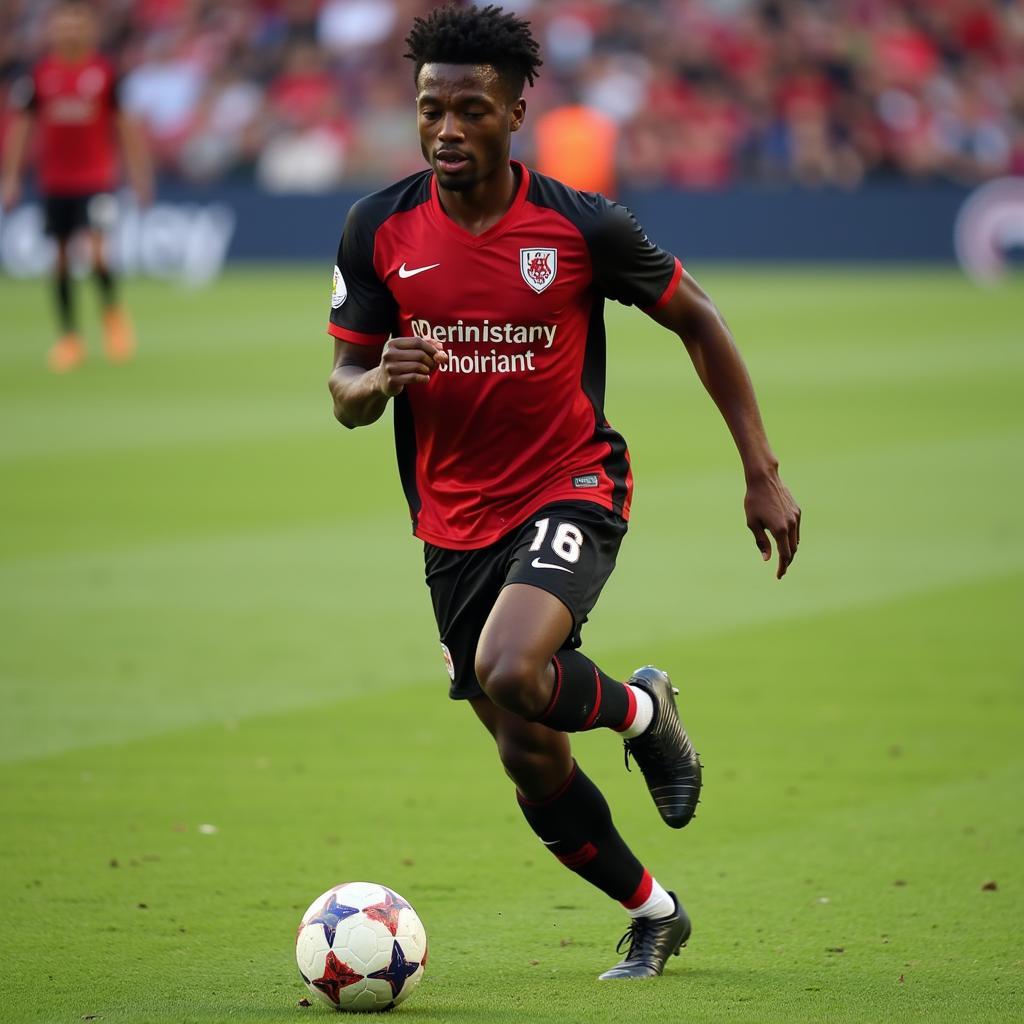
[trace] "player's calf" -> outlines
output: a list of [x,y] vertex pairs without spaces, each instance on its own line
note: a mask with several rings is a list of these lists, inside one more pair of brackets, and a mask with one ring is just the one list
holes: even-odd
[[652,921],[670,917],[676,912],[673,898],[658,883],[635,856],[615,828],[608,804],[598,788],[573,762],[569,773],[555,789],[535,799],[526,798],[520,787],[517,795],[520,808],[529,825],[547,849],[565,866],[620,903],[634,919]]
[[642,733],[652,719],[653,703],[646,691],[613,679],[577,650],[564,649],[557,652],[552,661],[553,676],[546,705],[535,719],[553,729],[569,733],[609,727],[627,738]]

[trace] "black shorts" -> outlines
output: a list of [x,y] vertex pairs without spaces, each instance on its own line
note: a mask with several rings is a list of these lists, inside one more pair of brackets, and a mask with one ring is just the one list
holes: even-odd
[[562,647],[579,648],[581,630],[613,569],[628,524],[622,517],[591,502],[572,501],[548,504],[487,548],[464,551],[441,548],[428,543],[424,544],[425,570],[446,665],[451,682],[449,696],[454,699],[470,699],[483,695],[474,668],[477,645],[487,619],[502,588],[511,583],[527,583],[557,596],[572,613],[573,627]]
[[66,240],[78,231],[86,228],[101,230],[108,228],[113,216],[114,197],[106,193],[90,193],[79,195],[47,195],[43,197],[45,216],[45,234],[59,240]]

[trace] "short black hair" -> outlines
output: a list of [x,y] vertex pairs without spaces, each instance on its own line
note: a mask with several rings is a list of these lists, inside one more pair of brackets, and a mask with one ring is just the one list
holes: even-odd
[[527,81],[533,85],[542,61],[539,56],[540,49],[530,30],[530,23],[492,4],[483,7],[463,6],[451,2],[437,8],[424,17],[416,17],[406,41],[409,51],[404,56],[414,61],[414,79],[418,84],[418,76],[425,63],[439,63],[492,65],[516,97],[521,94]]

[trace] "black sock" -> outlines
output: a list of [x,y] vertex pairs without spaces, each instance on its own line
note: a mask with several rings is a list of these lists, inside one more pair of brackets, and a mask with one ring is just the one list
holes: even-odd
[[553,659],[555,671],[555,683],[548,706],[537,720],[550,728],[565,732],[585,731],[603,727],[615,729],[625,728],[632,721],[636,704],[635,698],[627,686],[606,675],[591,661],[578,651],[566,649],[560,651]]
[[551,852],[567,867],[614,899],[625,903],[633,900],[649,876],[615,829],[608,804],[599,790],[574,763],[570,776],[555,794],[543,801],[532,802],[517,793],[521,810],[529,825]]
[[65,270],[57,272],[54,279],[55,289],[55,296],[59,323],[63,334],[73,333],[76,329],[73,302],[72,284],[69,272]]
[[96,265],[93,270],[94,278],[98,287],[104,308],[109,308],[116,304],[116,285],[114,276],[105,265]]

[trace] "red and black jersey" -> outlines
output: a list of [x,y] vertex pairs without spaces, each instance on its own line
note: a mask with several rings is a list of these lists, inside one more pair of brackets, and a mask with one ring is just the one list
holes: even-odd
[[69,62],[54,56],[45,57],[35,66],[29,78],[18,84],[14,95],[19,105],[38,118],[38,175],[41,191],[48,195],[75,196],[112,190],[116,185],[118,166],[114,119],[118,106],[115,72],[109,62],[97,53],[79,61]]
[[604,298],[651,309],[668,300],[683,273],[679,261],[650,242],[630,212],[596,193],[581,192],[514,163],[519,182],[513,203],[499,222],[476,237],[448,218],[441,205],[432,171],[419,173],[357,202],[349,212],[338,253],[329,334],[350,343],[381,346],[389,336],[424,336],[444,342],[450,361],[424,384],[409,386],[395,399],[394,422],[399,469],[417,537],[443,548],[471,549],[489,545],[545,504],[562,499],[589,500],[628,518],[633,483],[626,444],[604,417],[605,349]]

